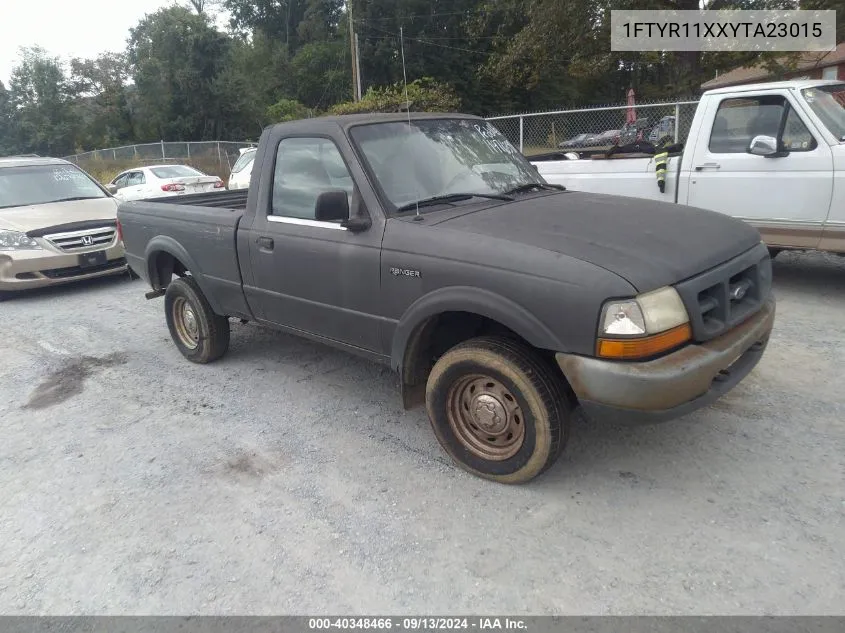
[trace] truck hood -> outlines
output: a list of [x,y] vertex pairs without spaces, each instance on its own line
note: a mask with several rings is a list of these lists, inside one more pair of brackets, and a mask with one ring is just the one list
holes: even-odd
[[640,292],[645,292],[689,278],[728,260],[755,246],[761,240],[759,232],[748,224],[719,213],[681,205],[616,196],[568,191],[557,194],[524,198],[515,202],[498,205],[444,219],[436,223],[443,227],[510,241],[570,256],[614,272],[629,282]]
[[92,220],[112,220],[116,219],[117,203],[112,197],[62,202],[0,209],[0,229],[27,232],[50,227]]

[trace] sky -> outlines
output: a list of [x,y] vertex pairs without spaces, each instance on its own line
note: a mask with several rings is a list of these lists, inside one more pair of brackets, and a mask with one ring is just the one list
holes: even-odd
[[174,0],[3,0],[3,14],[0,20],[0,79],[8,88],[9,78],[18,56],[18,47],[40,45],[53,55],[58,55],[66,60],[72,57],[95,57],[99,52],[124,50],[129,31],[145,14],[152,13],[162,7],[173,4]]

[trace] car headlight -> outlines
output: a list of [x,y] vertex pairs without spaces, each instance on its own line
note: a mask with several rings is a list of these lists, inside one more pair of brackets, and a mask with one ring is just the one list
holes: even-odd
[[30,250],[37,249],[42,249],[33,238],[28,237],[25,233],[14,231],[0,230],[0,251]]
[[674,348],[690,340],[692,335],[688,314],[680,297],[673,287],[665,287],[627,300],[613,300],[606,303],[601,314],[596,351],[599,357],[618,359],[634,359],[650,357]]

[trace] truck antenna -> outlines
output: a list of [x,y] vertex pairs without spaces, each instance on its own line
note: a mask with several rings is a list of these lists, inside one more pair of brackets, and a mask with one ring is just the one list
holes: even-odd
[[[409,128],[410,133],[411,122],[410,111],[410,102],[408,97],[407,80],[404,47],[404,37],[403,26],[400,26],[400,44],[403,73],[404,93],[406,110]],[[419,208],[419,200],[417,199],[415,220],[419,221],[421,220]]]

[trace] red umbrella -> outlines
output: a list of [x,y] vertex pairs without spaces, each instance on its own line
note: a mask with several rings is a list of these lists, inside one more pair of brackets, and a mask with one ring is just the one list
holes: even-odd
[[626,119],[626,123],[630,124],[634,124],[636,122],[635,99],[635,94],[632,88],[627,92],[627,104]]

